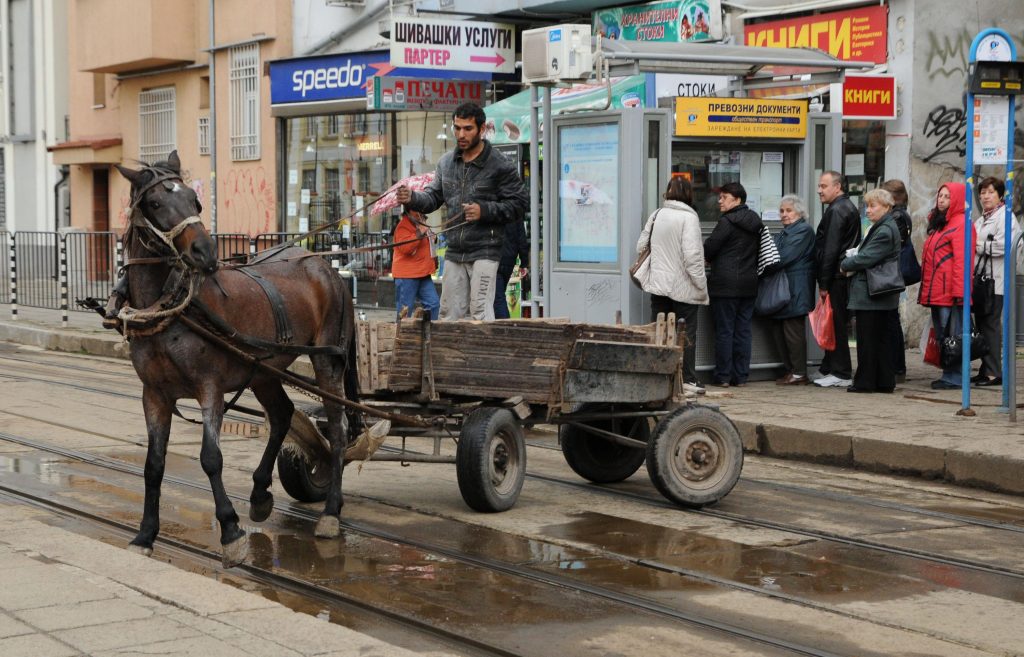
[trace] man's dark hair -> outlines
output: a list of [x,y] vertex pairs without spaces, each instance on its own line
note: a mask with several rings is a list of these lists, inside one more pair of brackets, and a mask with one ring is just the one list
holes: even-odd
[[486,116],[484,111],[478,104],[467,102],[458,106],[454,112],[454,117],[464,119],[473,119],[476,124],[478,129],[482,129],[486,121]]
[[841,190],[846,191],[846,187],[844,179],[842,173],[834,170],[827,170],[822,172],[822,175],[829,175],[835,184],[839,185]]
[[746,203],[747,197],[747,193],[744,187],[738,182],[728,182],[719,187],[719,192],[729,194],[739,199],[741,203]]
[[1000,198],[1003,198],[1005,194],[1005,184],[1003,179],[992,176],[988,176],[980,181],[977,188],[979,194],[984,189],[991,186]]
[[895,206],[907,206],[908,198],[908,193],[903,181],[898,179],[891,179],[884,182],[881,186],[882,189],[889,191],[893,198]]
[[690,183],[684,176],[678,175],[673,175],[669,181],[664,194],[664,199],[669,200],[679,201],[692,206],[693,200],[692,187]]

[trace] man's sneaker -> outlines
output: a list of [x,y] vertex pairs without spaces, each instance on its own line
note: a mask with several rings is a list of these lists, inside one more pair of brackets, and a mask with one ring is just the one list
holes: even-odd
[[683,383],[683,389],[684,393],[699,395],[705,394],[706,390],[704,386],[699,383],[695,382],[693,383]]
[[830,374],[814,381],[815,385],[822,387],[846,387],[852,385],[852,380],[848,379],[842,379]]

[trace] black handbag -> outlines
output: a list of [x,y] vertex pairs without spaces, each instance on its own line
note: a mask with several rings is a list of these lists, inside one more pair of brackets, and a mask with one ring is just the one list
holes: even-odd
[[785,271],[781,270],[763,277],[759,280],[757,295],[755,301],[755,314],[763,316],[772,316],[784,310],[790,304],[791,296],[788,276]]
[[[963,341],[961,334],[951,335],[952,319],[952,314],[946,328],[946,333],[941,346],[941,364],[944,369],[954,369],[959,367],[962,361]],[[976,328],[972,319],[970,330],[970,355],[972,361],[980,359],[988,354],[990,349],[986,339]]]
[[905,283],[900,271],[898,256],[883,261],[866,269],[868,294],[871,298],[901,292],[905,289]]
[[903,277],[905,286],[909,286],[919,283],[922,277],[922,271],[913,244],[908,237],[906,244],[901,249],[899,256],[900,271]]
[[650,264],[649,260],[651,253],[651,239],[653,239],[653,227],[660,209],[655,214],[651,222],[651,230],[648,242],[641,250],[635,262],[629,269],[630,280],[642,290],[650,275]]
[[[971,298],[971,310],[978,315],[991,315],[995,308],[995,282],[993,277],[991,257],[986,255],[979,263],[974,274]],[[988,271],[985,270],[985,264],[988,264]]]

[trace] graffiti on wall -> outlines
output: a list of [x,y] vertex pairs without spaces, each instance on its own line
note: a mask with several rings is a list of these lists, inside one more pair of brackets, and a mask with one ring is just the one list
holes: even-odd
[[275,207],[273,183],[268,177],[263,166],[251,168],[235,168],[227,176],[222,188],[223,198],[222,204],[223,214],[220,220],[221,232],[247,232],[253,235],[260,233],[274,232],[276,228]]
[[922,128],[922,135],[930,141],[930,145],[934,147],[931,152],[922,158],[923,162],[928,162],[941,155],[951,153],[962,158],[966,153],[966,114],[963,107],[948,107],[942,103],[930,111]]

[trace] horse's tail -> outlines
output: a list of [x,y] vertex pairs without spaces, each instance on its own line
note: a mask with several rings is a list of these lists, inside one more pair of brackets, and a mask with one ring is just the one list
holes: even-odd
[[[355,402],[359,402],[358,383],[357,328],[355,311],[351,296],[346,285],[343,284],[343,304],[342,341],[348,343],[347,356],[344,378],[344,392],[347,399]],[[364,425],[362,415],[357,411],[351,411],[349,415],[349,432],[350,440],[361,433]]]

